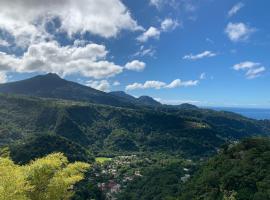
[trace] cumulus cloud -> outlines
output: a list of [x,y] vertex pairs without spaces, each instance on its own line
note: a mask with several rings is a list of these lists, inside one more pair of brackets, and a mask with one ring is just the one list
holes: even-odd
[[182,81],[179,79],[177,79],[173,81],[169,84],[165,86],[167,87],[164,88],[171,88],[169,89],[180,87],[185,87],[194,86],[198,85],[199,81],[197,80]]
[[193,54],[185,55],[183,58],[183,59],[188,60],[195,60],[202,59],[208,57],[213,57],[217,55],[216,53],[209,51],[204,51],[204,52],[194,55]]
[[0,46],[2,46],[7,47],[11,45],[7,42],[7,41],[0,38]]
[[152,38],[155,39],[159,39],[162,32],[167,32],[172,31],[179,26],[179,22],[170,18],[165,18],[161,23],[160,28],[157,28],[152,26],[147,30],[141,34],[141,35],[137,37],[137,40],[140,42],[146,42],[150,39]]
[[228,17],[232,17],[234,15],[238,13],[238,11],[244,7],[244,4],[241,2],[238,3],[231,8],[228,13]]
[[106,80],[96,81],[90,80],[86,82],[85,85],[86,85],[93,88],[101,91],[108,92],[110,91],[110,87],[111,87],[110,83]]
[[144,62],[138,60],[134,60],[132,61],[127,63],[125,66],[126,69],[140,72],[143,71],[146,65]]
[[2,72],[0,72],[0,85],[2,83],[6,83],[8,81],[8,77],[7,77],[6,73]]
[[160,30],[156,28],[151,26],[151,27],[139,36],[137,38],[138,41],[141,42],[145,42],[152,38],[157,39],[159,39],[160,35]]
[[60,23],[58,30],[66,33],[70,36],[74,34],[87,32],[107,38],[117,36],[118,33],[123,30],[129,30],[134,31],[139,30],[143,30],[131,16],[130,12],[124,4],[119,0],[53,0],[43,1],[45,0],[27,0],[23,1],[19,0],[0,0],[0,28],[10,33],[19,45],[26,45],[37,40],[39,41],[51,36],[45,31],[44,25],[48,22],[54,19],[58,19]]
[[25,72],[53,72],[59,74],[63,76],[73,74],[79,74],[86,77],[91,77],[99,79],[101,78],[110,77],[120,73],[123,71],[123,67],[120,66],[106,60],[106,56],[108,52],[104,45],[93,44],[89,44],[80,47],[71,45],[69,46],[60,46],[55,40],[50,42],[42,42],[37,44],[33,44],[29,46],[28,50],[24,53],[22,57],[18,57],[1,52],[0,53],[0,71],[13,71],[22,73]]
[[250,36],[251,34],[255,32],[255,29],[247,26],[246,24],[242,23],[232,23],[230,22],[227,26],[225,30],[225,32],[231,41],[236,42],[243,41],[247,40]]
[[258,77],[262,75],[262,74],[266,69],[261,63],[257,63],[249,61],[247,61],[237,64],[236,63],[233,67],[234,70],[239,71],[241,70],[246,72],[245,74],[248,79],[253,79]]
[[179,26],[179,22],[176,20],[174,20],[170,18],[167,18],[163,20],[161,24],[161,30],[167,32],[167,31],[171,31],[178,27]]
[[167,84],[165,82],[152,80],[153,81],[147,81],[144,83],[136,83],[136,82],[132,84],[126,86],[126,90],[146,89],[171,89],[179,87],[187,87],[194,86],[198,85],[199,81],[197,80],[182,81],[179,79],[175,79],[177,80],[173,80],[171,83]]
[[152,80],[154,81],[147,81],[143,84],[141,83],[134,83],[126,86],[126,90],[144,89],[151,89],[149,88],[156,89],[160,89],[166,86],[166,83],[160,81],[156,81]]

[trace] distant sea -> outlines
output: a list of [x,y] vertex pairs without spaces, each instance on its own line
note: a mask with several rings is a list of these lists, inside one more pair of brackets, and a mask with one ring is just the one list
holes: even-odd
[[250,118],[261,120],[266,119],[270,119],[270,109],[254,108],[239,108],[221,107],[212,107],[212,109],[219,111],[227,111],[237,113]]

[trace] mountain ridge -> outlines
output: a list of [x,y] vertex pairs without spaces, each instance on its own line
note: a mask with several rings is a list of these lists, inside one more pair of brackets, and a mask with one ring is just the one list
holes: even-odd
[[63,79],[56,74],[53,73],[49,73],[44,75],[39,75],[23,80],[1,84],[0,85],[0,93],[9,94],[13,94],[30,96],[34,96],[46,98],[56,98],[70,100],[81,101],[85,101],[93,103],[108,105],[122,107],[135,107],[139,106],[154,107],[174,107],[162,104],[151,97],[147,96],[142,96],[137,98],[122,91],[113,91],[108,93],[74,82]]

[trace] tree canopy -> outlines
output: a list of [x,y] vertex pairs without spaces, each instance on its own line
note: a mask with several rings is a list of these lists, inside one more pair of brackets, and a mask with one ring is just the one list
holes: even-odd
[[54,153],[42,158],[37,159],[24,166],[17,165],[9,158],[0,157],[0,199],[7,200],[67,200],[71,198],[73,194],[73,188],[74,184],[84,179],[84,173],[88,170],[90,166],[86,163],[80,162],[69,163],[66,157],[61,153]]

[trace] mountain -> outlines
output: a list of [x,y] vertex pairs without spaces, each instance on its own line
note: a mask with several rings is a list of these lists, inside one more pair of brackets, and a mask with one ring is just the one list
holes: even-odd
[[0,93],[11,94],[17,94],[21,95],[34,96],[48,98],[55,98],[71,100],[80,101],[87,101],[93,103],[109,105],[116,106],[132,106],[132,104],[126,101],[122,101],[121,99],[106,93],[83,85],[73,82],[65,80],[61,78],[55,74],[50,73],[45,75],[39,75],[32,78],[20,81],[2,84],[0,84]]
[[118,97],[122,99],[120,100],[124,100],[135,105],[142,106],[159,107],[163,106],[162,105],[162,104],[152,98],[148,96],[142,96],[138,98],[132,97],[134,96],[129,95],[122,91],[113,91],[115,92],[110,92],[110,94],[116,97]]
[[199,109],[197,106],[187,103],[184,103],[182,104],[174,106],[180,109],[194,110]]
[[148,96],[142,96],[138,98],[137,101],[141,104],[150,106],[157,107],[162,105],[161,103]]
[[179,106],[169,106],[163,105],[149,96],[142,96],[138,98],[129,95],[122,91],[117,91],[106,93],[81,84],[70,81],[61,78],[56,74],[50,73],[45,75],[39,75],[32,78],[27,79],[19,81],[2,84],[0,84],[0,93],[8,94],[12,94],[50,98],[63,99],[77,101],[86,101],[92,103],[108,105],[120,107],[129,107],[131,108],[143,106],[148,107],[155,107],[164,108],[168,107],[176,109],[182,109],[181,105]]
[[113,91],[108,93],[116,97],[121,98],[129,102],[136,103],[137,99],[138,98],[133,97],[133,96],[126,93],[122,91]]

